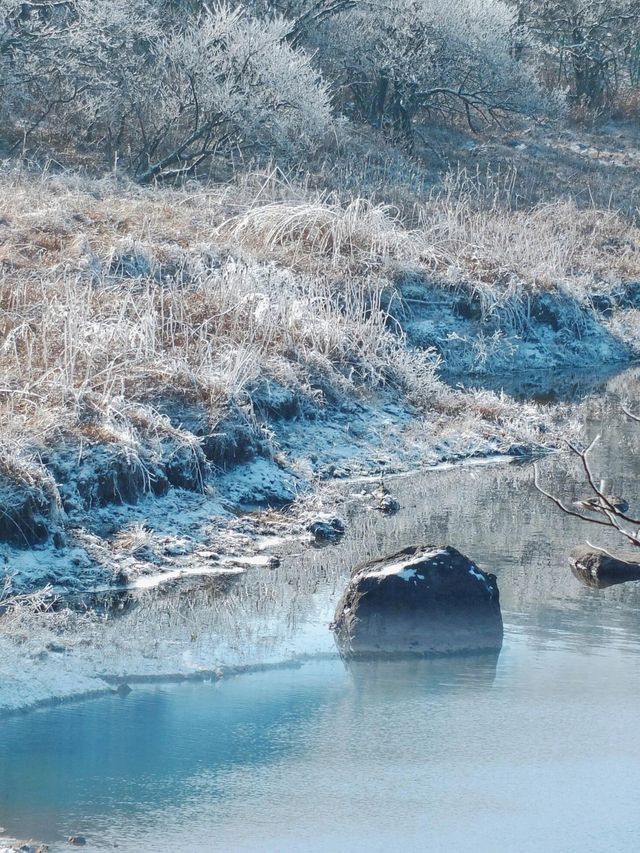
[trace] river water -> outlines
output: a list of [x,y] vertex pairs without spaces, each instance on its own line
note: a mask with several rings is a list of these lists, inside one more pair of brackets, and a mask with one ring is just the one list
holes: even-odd
[[[351,494],[345,507],[350,531],[340,546],[289,554],[277,570],[253,569],[226,590],[203,592],[200,599],[152,593],[113,620],[113,636],[136,636],[146,659],[188,654],[200,667],[215,659],[254,667],[254,671],[220,680],[177,684],[131,682],[134,692],[37,711],[0,722],[0,822],[11,833],[36,837],[58,846],[70,833],[87,836],[87,850],[292,851],[479,851],[489,853],[624,853],[638,850],[640,822],[640,582],[597,591],[581,585],[570,572],[566,558],[573,545],[586,541],[615,548],[616,539],[561,513],[532,488],[532,466],[502,464],[426,472],[389,481],[403,508],[393,519],[366,510],[358,494]],[[498,576],[506,636],[500,656],[345,665],[336,654],[328,624],[350,569],[358,560],[419,541],[453,545]],[[592,460],[597,476],[605,475],[638,513],[639,429],[617,414],[620,398],[640,399],[638,373],[633,371],[607,382],[607,411],[587,420],[587,434],[603,433]],[[547,488],[568,499],[587,495],[576,464],[562,455],[542,460],[539,473]]]

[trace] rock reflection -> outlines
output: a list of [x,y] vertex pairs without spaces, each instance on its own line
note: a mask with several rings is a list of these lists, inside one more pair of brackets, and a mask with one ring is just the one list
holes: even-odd
[[377,705],[386,694],[392,700],[413,695],[417,697],[434,697],[455,692],[473,691],[490,689],[494,684],[500,651],[465,655],[452,655],[428,658],[416,657],[387,660],[343,660],[359,701]]

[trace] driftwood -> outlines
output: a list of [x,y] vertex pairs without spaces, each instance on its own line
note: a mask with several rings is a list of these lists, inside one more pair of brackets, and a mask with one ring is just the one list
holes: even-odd
[[570,556],[570,564],[572,572],[578,580],[590,587],[598,589],[603,589],[610,586],[631,581],[640,580],[640,562],[633,559],[626,560],[615,556],[603,550],[584,545],[580,545],[573,550]]

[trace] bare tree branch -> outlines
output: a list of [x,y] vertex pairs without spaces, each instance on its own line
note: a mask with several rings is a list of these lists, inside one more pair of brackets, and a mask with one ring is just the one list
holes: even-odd
[[[588,517],[566,506],[559,498],[542,488],[539,483],[538,465],[534,463],[534,486],[538,492],[551,501],[563,512],[567,515],[577,518],[590,524],[608,527],[614,529],[635,546],[640,547],[640,529],[635,533],[623,526],[622,521],[640,528],[640,522],[627,514],[615,503],[611,496],[605,494],[602,487],[598,487],[590,465],[589,455],[601,437],[599,433],[585,449],[581,450],[570,442],[566,443],[573,454],[579,458],[588,484],[597,498],[593,509],[605,518]],[[626,501],[623,509],[626,510]]]

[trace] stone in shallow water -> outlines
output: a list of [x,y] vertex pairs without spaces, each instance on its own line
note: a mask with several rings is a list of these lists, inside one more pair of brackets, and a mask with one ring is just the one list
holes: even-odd
[[393,555],[357,566],[337,607],[333,628],[340,651],[347,657],[358,657],[465,653],[501,649],[503,628],[497,583],[494,575],[483,572],[470,560],[454,548],[427,545],[409,547]]
[[570,555],[570,566],[575,577],[587,586],[598,589],[603,589],[613,585],[640,580],[640,557],[631,556],[627,559],[616,557],[604,551],[600,551],[586,546],[577,546]]
[[344,521],[338,517],[324,513],[320,513],[307,524],[307,529],[312,535],[316,543],[323,544],[336,542],[344,535],[346,527]]

